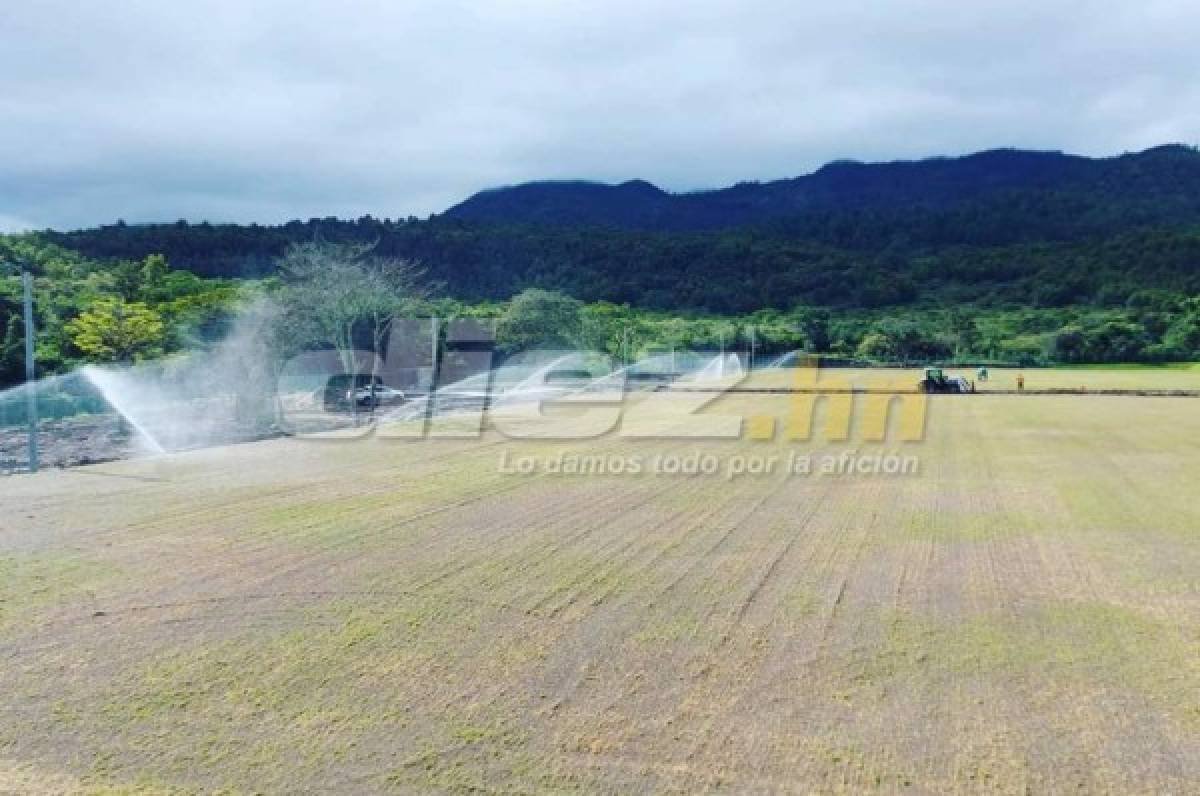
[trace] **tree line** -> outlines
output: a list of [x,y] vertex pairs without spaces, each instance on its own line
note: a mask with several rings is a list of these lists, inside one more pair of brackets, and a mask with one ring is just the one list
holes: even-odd
[[[1003,219],[960,211],[922,229],[903,214],[831,213],[805,219],[799,228],[785,224],[704,232],[666,232],[475,223],[450,219],[390,221],[364,217],[356,221],[312,220],[273,227],[199,224],[117,225],[70,233],[46,233],[46,239],[94,260],[139,260],[151,254],[164,254],[174,267],[212,278],[261,278],[273,275],[278,258],[293,244],[315,241],[369,245],[382,256],[419,262],[445,293],[466,301],[505,300],[526,287],[558,290],[588,302],[605,301],[657,310],[736,314],[806,305],[848,309],[974,305],[991,308],[1091,306],[1115,309],[1147,285],[1185,296],[1200,294],[1200,225],[1144,226],[1131,222],[1083,237],[1002,238],[988,231],[1004,225]],[[1009,223],[1020,228],[1026,216],[1017,213]]]
[[[41,374],[60,372],[88,362],[133,362],[184,353],[220,338],[246,302],[270,296],[284,308],[280,327],[292,349],[332,344],[379,351],[382,325],[395,314],[494,320],[502,353],[533,347],[583,347],[623,359],[677,348],[752,352],[759,361],[794,349],[864,362],[998,362],[1026,364],[1200,361],[1200,296],[1163,279],[1137,285],[1116,281],[1094,287],[1082,280],[1037,283],[1034,297],[1022,301],[956,300],[954,282],[941,281],[942,297],[896,303],[878,298],[837,304],[781,294],[743,311],[667,308],[597,297],[595,293],[526,285],[500,298],[458,295],[423,262],[396,255],[381,243],[313,241],[286,246],[266,277],[251,279],[200,276],[157,252],[137,258],[96,259],[52,242],[47,235],[0,236],[0,261],[25,264],[36,273],[37,355]],[[11,385],[23,378],[23,335],[19,279],[12,269],[0,272],[0,385]],[[1155,252],[1162,269],[1176,273],[1167,262],[1189,263],[1190,244],[1184,236],[1159,233],[1136,244]],[[877,293],[915,289],[881,277],[856,288]],[[958,273],[970,273],[972,264],[958,263]]]

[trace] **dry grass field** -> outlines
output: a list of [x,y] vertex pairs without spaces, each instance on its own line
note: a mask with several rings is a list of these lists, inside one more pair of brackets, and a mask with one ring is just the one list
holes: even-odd
[[[1098,391],[1109,390],[1200,391],[1200,365],[1189,364],[1162,367],[1152,366],[1041,368],[989,368],[989,378],[986,382],[978,381],[976,368],[945,368],[947,375],[963,377],[975,382],[978,392],[1010,392],[1016,390],[1018,377],[1024,377],[1026,391]],[[848,383],[851,387],[868,389],[889,388],[914,389],[922,376],[921,370],[892,368],[826,368],[800,372],[800,382],[807,385],[814,382],[818,385]],[[773,388],[790,386],[796,382],[796,369],[754,371],[743,383],[744,388]]]
[[[1200,398],[976,395],[931,397],[924,441],[899,443],[762,440],[634,440],[611,434],[589,442],[518,441],[489,432],[481,439],[327,441],[287,439],[0,480],[0,792],[164,793],[433,792],[1196,792],[1200,787],[1200,484]],[[523,457],[542,463],[585,453],[619,458],[711,454],[723,468],[714,475],[513,473],[501,471]],[[920,470],[906,475],[773,472],[727,478],[732,457],[839,456],[852,451],[916,456]],[[789,396],[733,394],[711,411],[784,418]],[[1140,375],[1146,381],[1200,381],[1195,370]],[[1101,384],[1138,372],[1070,371]]]

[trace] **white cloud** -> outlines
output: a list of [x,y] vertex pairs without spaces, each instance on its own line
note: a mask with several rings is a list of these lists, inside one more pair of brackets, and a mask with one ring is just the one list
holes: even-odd
[[193,219],[274,221],[327,214],[397,216],[435,212],[483,187],[541,177],[644,178],[676,190],[795,175],[838,157],[877,159],[960,153],[1007,144],[1103,155],[1197,136],[1200,51],[1189,39],[1200,26],[1200,6],[1167,0],[1118,7],[1098,2],[845,1],[818,6],[781,0],[763,2],[518,0],[514,2],[310,2],[199,0],[181,4],[142,0],[95,4],[50,0],[7,7],[0,35],[0,213],[62,227],[113,221]]
[[38,225],[26,220],[0,213],[0,233],[17,233],[31,231],[39,228]]

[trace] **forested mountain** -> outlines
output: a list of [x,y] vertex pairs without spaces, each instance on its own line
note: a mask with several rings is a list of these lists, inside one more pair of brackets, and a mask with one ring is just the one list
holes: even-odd
[[1114,158],[1092,159],[1058,153],[1001,149],[960,157],[873,164],[845,161],[832,162],[810,175],[764,183],[745,182],[726,189],[670,195],[642,180],[613,185],[583,182],[540,182],[484,191],[447,210],[447,217],[484,222],[609,226],[657,231],[715,229],[840,212],[943,211],[964,206],[1014,208],[1032,203],[1084,215],[1079,221],[1096,222],[1132,210],[1144,221],[1195,219],[1200,209],[1200,152],[1175,144]]
[[[484,192],[428,220],[314,219],[273,226],[199,223],[118,224],[85,230],[0,237],[0,260],[20,260],[38,273],[39,363],[52,372],[106,357],[128,358],[181,350],[220,331],[246,285],[233,279],[274,275],[277,260],[293,242],[372,243],[375,254],[417,261],[437,288],[440,315],[504,313],[502,302],[530,288],[554,289],[583,302],[589,344],[607,350],[633,336],[639,345],[706,346],[746,339],[750,327],[763,351],[798,348],[881,361],[971,359],[1030,363],[1200,360],[1200,152],[1171,145],[1114,158],[1093,159],[1050,153],[998,150],[960,158],[884,164],[833,163],[806,177],[691,194],[670,194],[640,180],[612,186],[581,182],[536,183]],[[22,371],[19,281],[0,274],[0,384],[14,382]],[[144,333],[135,352],[97,347],[88,332],[134,320]]]
[[529,286],[558,289],[585,300],[606,300],[650,308],[730,313],[801,305],[852,308],[961,306],[1121,306],[1137,291],[1152,288],[1182,295],[1200,294],[1200,152],[1184,146],[1168,146],[1113,158],[1091,159],[1054,153],[997,150],[964,157],[881,164],[833,163],[806,177],[691,194],[668,194],[643,181],[611,186],[580,182],[538,183],[484,192],[429,220],[316,219],[277,226],[188,224],[116,225],[48,236],[56,243],[94,258],[135,259],[162,252],[174,267],[220,277],[265,276],[288,243],[313,240],[376,242],[379,253],[418,260],[449,295],[467,300],[504,299]]

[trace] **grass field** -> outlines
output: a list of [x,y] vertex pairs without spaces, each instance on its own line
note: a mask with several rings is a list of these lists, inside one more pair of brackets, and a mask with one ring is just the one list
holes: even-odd
[[[978,395],[930,397],[924,441],[907,443],[846,441],[628,439],[612,434],[590,442],[517,441],[490,432],[481,439],[322,441],[288,439],[0,480],[0,792],[627,792],[631,791],[1194,792],[1200,787],[1200,468],[1200,398]],[[501,463],[560,461],[580,452],[621,458],[712,454],[722,465],[715,475],[507,473]],[[840,456],[851,451],[916,456],[920,471],[906,475],[773,472],[727,478],[732,457]],[[1200,381],[1200,371],[1063,371],[1065,378],[1153,387]],[[726,395],[712,412],[785,417],[788,395]]]
[[[1026,390],[1033,392],[1049,390],[1200,390],[1200,365],[1185,364],[1166,366],[1079,367],[1040,368],[989,368],[989,378],[987,382],[978,381],[975,368],[945,368],[947,375],[961,376],[975,382],[979,392],[1000,392],[1017,390],[1017,377],[1023,376]],[[819,384],[846,382],[856,388],[895,388],[914,389],[921,376],[920,370],[892,368],[825,368],[808,373],[802,372],[801,383],[815,381]],[[756,371],[744,381],[743,386],[769,388],[789,385],[795,382],[795,369]]]

